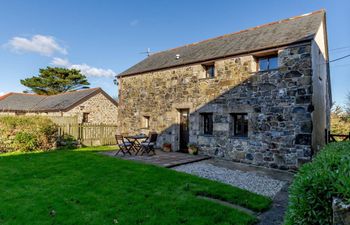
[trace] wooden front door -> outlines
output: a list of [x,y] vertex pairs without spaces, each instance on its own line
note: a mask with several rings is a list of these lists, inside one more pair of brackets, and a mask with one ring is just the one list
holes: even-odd
[[187,147],[189,140],[189,109],[181,109],[180,112],[180,151],[184,152],[188,152],[188,147]]

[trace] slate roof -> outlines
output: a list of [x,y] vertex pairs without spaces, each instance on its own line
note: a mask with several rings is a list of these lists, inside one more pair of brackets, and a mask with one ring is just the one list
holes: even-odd
[[49,96],[38,95],[34,94],[14,93],[10,93],[0,98],[0,111],[15,112],[21,111],[22,112],[53,112],[66,111],[75,106],[85,101],[90,98],[99,93],[103,94],[108,98],[115,104],[118,104],[100,88],[92,88],[88,89],[70,92]]
[[[292,44],[312,39],[315,35],[325,15],[325,11],[321,10],[314,12],[271,23],[226,35],[172,49],[153,54],[120,74],[117,76],[122,76],[131,75],[163,69],[194,63],[203,62],[211,60],[250,52]],[[176,59],[176,54],[180,54],[180,58]]]

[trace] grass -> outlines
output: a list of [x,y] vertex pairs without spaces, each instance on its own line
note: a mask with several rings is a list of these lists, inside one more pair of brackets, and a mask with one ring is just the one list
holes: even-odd
[[12,225],[21,224],[94,224],[98,225],[117,224],[172,224],[232,224],[239,225],[254,224],[257,220],[252,216],[228,207],[196,197],[197,194],[216,197],[258,211],[263,211],[270,207],[271,199],[223,184],[163,168],[109,157],[93,152],[95,151],[110,150],[110,148],[85,148],[77,150],[64,150],[41,153],[11,154],[0,155],[0,224],[8,224]]

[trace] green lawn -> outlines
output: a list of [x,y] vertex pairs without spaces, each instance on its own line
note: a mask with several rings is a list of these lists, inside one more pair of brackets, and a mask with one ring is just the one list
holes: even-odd
[[98,225],[117,224],[158,224],[162,225],[189,224],[253,224],[257,221],[254,217],[234,209],[196,197],[198,193],[209,196],[213,196],[258,211],[265,211],[270,205],[272,200],[237,188],[159,167],[117,159],[98,154],[93,150],[107,150],[101,147],[92,149],[68,150],[43,153],[14,154],[0,155],[0,224],[16,225],[53,224],[94,224]]

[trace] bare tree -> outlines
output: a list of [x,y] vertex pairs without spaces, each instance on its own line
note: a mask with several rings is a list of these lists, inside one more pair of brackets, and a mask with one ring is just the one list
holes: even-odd
[[346,99],[345,108],[345,109],[347,116],[350,116],[350,91],[347,95]]

